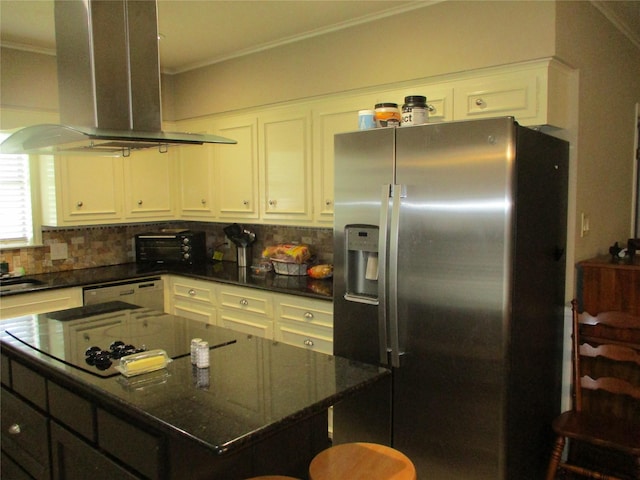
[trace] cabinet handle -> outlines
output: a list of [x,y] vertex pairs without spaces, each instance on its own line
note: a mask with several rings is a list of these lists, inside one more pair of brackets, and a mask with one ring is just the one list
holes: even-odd
[[312,347],[314,346],[314,342],[310,339],[305,339],[303,343],[304,343],[304,345],[308,347]]
[[194,296],[196,295],[196,291],[194,289],[190,289],[188,292],[188,293],[190,296]]
[[138,200],[137,203],[139,206],[143,204],[143,201],[142,200]]
[[244,299],[241,299],[239,303],[243,306],[247,306],[249,303],[247,299],[243,298]]
[[310,320],[314,318],[314,317],[313,313],[307,311],[307,312],[304,313],[304,318],[308,320]]
[[17,435],[21,433],[21,428],[19,424],[15,423],[16,424],[12,424],[8,429],[8,433],[12,435]]
[[76,207],[81,207],[83,206],[83,202],[82,201],[78,201],[76,205],[78,206]]

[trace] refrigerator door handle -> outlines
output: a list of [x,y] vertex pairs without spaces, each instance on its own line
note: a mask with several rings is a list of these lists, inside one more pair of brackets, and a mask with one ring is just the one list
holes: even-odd
[[389,250],[388,294],[389,312],[388,316],[389,320],[390,350],[391,362],[391,366],[396,367],[400,367],[400,357],[405,353],[401,351],[400,342],[398,310],[398,255],[399,233],[400,207],[400,198],[406,196],[405,186],[401,185],[393,185],[392,190],[392,207]]
[[387,274],[386,270],[387,260],[387,242],[389,223],[389,212],[391,189],[391,184],[383,184],[381,194],[378,249],[378,303],[379,301],[378,314],[379,348],[380,360],[381,364],[389,365],[389,360],[388,356],[389,348],[387,333],[387,295],[386,288]]

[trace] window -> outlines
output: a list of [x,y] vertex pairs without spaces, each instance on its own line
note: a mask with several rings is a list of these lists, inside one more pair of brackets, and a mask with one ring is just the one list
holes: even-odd
[[35,162],[31,161],[28,155],[18,155],[0,154],[0,248],[8,248],[28,246],[34,245],[40,241],[40,233],[34,222],[34,202],[36,198],[31,179],[35,172]]

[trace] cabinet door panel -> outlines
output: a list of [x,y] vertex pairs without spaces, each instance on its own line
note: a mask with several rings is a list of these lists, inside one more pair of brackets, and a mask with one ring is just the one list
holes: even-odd
[[54,422],[51,422],[51,443],[53,474],[53,480],[111,480],[115,479],[134,480],[138,478],[65,429]]
[[126,212],[127,216],[138,219],[155,218],[171,218],[174,213],[173,188],[174,164],[172,156],[175,149],[165,153],[160,153],[154,149],[133,152],[130,157],[125,159]]
[[2,449],[24,468],[27,472],[35,478],[44,480],[49,478],[49,454],[47,438],[47,429],[48,421],[46,417],[6,390],[2,389],[1,415],[3,428],[1,437]]
[[257,121],[255,117],[223,120],[224,126],[216,130],[217,134],[237,141],[236,145],[217,145],[214,153],[216,161],[216,175],[217,179],[216,188],[217,201],[220,217],[225,219],[242,218],[257,218],[259,213],[258,204],[258,182]]
[[71,156],[56,159],[60,180],[59,192],[62,196],[63,217],[66,222],[75,223],[85,223],[90,221],[119,219],[122,215],[122,161],[118,158]]
[[214,199],[214,185],[215,177],[213,155],[212,146],[208,145],[201,146],[186,146],[180,147],[178,154],[179,155],[178,164],[180,183],[180,210],[183,218],[200,217],[215,218],[216,207]]
[[265,116],[260,122],[261,144],[261,158],[265,189],[262,201],[262,206],[265,218],[306,220],[311,218],[311,181],[310,120],[308,111],[297,113]]

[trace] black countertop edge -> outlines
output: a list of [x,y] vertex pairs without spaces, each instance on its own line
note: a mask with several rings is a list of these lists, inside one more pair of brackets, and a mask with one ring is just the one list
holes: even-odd
[[29,279],[41,282],[28,288],[0,293],[0,298],[40,291],[85,286],[119,281],[140,279],[168,274],[180,275],[191,278],[253,288],[326,300],[332,300],[332,279],[313,279],[307,276],[293,276],[279,275],[272,272],[260,275],[253,275],[249,267],[238,267],[237,263],[224,261],[191,266],[171,265],[145,265],[132,263],[30,275],[26,275],[21,279]]
[[[289,426],[318,414],[345,399],[391,375],[391,371],[387,369],[344,359],[350,369],[376,369],[376,374],[368,374],[369,378],[306,406],[293,414],[251,430],[227,443],[220,445],[211,444],[194,434],[169,423],[109,392],[99,387],[100,382],[113,381],[113,378],[99,378],[78,370],[39,352],[1,342],[2,353],[27,366],[39,374],[74,393],[92,401],[96,407],[111,411],[117,411],[135,421],[145,424],[159,432],[188,439],[197,443],[221,456],[236,452]],[[189,358],[184,357],[173,361],[190,362]]]

